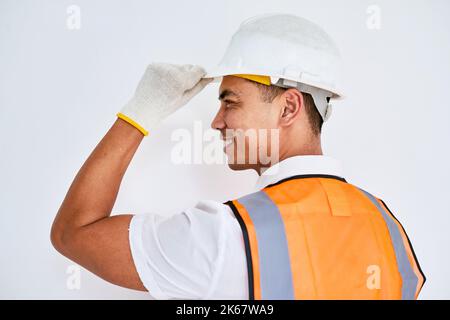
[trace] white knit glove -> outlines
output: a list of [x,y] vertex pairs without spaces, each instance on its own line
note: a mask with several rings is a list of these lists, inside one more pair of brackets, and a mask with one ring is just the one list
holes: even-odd
[[162,63],[153,63],[148,66],[138,85],[134,95],[131,100],[127,103],[117,115],[118,117],[134,126],[145,135],[148,135],[148,131],[157,127],[162,120],[184,105],[194,96],[202,90],[213,79],[201,79],[206,73],[204,69],[199,66],[191,65],[178,65]]

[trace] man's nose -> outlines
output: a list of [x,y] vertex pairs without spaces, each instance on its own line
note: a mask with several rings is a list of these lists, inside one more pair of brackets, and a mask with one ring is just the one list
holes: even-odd
[[211,123],[211,127],[212,129],[221,130],[225,128],[226,126],[223,117],[223,112],[220,110],[219,110]]

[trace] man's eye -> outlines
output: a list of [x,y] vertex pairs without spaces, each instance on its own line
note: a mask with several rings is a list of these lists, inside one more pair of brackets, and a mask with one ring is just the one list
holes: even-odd
[[233,101],[224,101],[225,105],[226,107],[227,105],[227,107],[236,105],[237,103]]

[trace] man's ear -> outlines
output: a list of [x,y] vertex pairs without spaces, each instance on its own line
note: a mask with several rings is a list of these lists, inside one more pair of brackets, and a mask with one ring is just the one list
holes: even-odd
[[300,115],[300,111],[304,106],[304,102],[302,93],[294,88],[292,88],[285,91],[282,96],[282,101],[283,105],[281,109],[280,124],[282,126],[288,126],[292,124]]

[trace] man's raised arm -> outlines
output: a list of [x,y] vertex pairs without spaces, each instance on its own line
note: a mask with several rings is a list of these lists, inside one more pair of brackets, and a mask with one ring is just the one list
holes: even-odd
[[143,138],[151,129],[156,128],[160,121],[189,101],[196,94],[211,80],[201,79],[205,72],[200,67],[189,65],[152,64],[146,70],[133,97],[120,112],[116,121],[91,154],[78,172],[59,210],[52,226],[51,237],[52,244],[62,254],[106,280],[121,286],[139,290],[146,290],[139,278],[131,255],[128,237],[128,230],[132,215],[120,215],[110,216],[117,196],[121,181],[130,162]]

